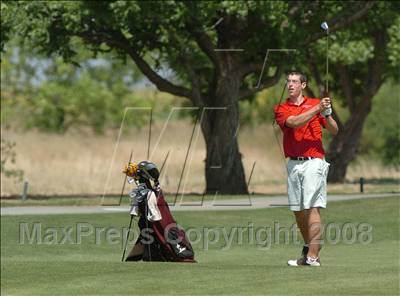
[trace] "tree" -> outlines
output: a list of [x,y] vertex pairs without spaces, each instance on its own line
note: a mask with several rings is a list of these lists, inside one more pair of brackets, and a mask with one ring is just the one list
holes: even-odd
[[[8,51],[2,56],[1,79],[1,122],[8,127],[10,123],[20,125],[25,129],[36,128],[43,131],[63,133],[72,126],[89,126],[97,133],[102,133],[105,127],[119,127],[123,116],[123,111],[128,103],[132,103],[138,106],[150,106],[152,102],[147,102],[136,94],[132,95],[132,91],[139,78],[139,72],[132,63],[124,66],[119,60],[91,59],[81,49],[79,53],[79,66],[63,63],[62,58],[49,59],[34,54],[23,47],[19,47],[14,44],[7,44]],[[133,118],[126,118],[125,122],[132,126],[140,127],[147,123],[146,114]]]
[[[332,182],[344,182],[348,165],[356,157],[365,122],[372,108],[373,99],[385,81],[391,78],[398,78],[400,62],[400,28],[399,3],[381,2],[368,12],[367,17],[363,22],[355,23],[345,31],[337,33],[331,38],[332,43],[329,53],[331,62],[330,71],[330,89],[337,97],[341,105],[348,109],[350,116],[344,121],[335,111],[334,116],[338,123],[340,132],[331,140],[326,158],[332,163],[329,173],[328,180]],[[321,95],[323,94],[326,76],[323,80],[324,66],[324,60],[326,56],[325,42],[320,41],[307,53],[308,59],[308,71],[314,79]],[[392,133],[387,137],[395,144],[398,137]],[[387,151],[391,155],[393,151]],[[394,104],[393,108],[398,107]],[[391,120],[399,120],[395,118]]]
[[[131,58],[141,71],[159,90],[187,98],[192,104],[205,111],[201,126],[207,148],[205,172],[206,178],[206,192],[218,192],[224,194],[246,193],[247,189],[241,157],[236,136],[239,114],[238,101],[250,98],[259,91],[275,84],[288,66],[284,53],[269,55],[268,64],[263,64],[267,49],[297,48],[301,51],[324,35],[319,26],[326,18],[331,26],[331,32],[339,30],[364,17],[374,4],[373,2],[286,2],[268,1],[264,2],[250,1],[188,1],[124,1],[106,2],[76,1],[72,2],[23,2],[2,4],[2,26],[5,30],[5,36],[11,36],[10,30],[48,55],[56,54],[61,56],[67,61],[74,61],[74,40],[79,37],[93,53],[106,52],[124,59]],[[171,80],[161,76],[159,71],[163,66],[173,69],[175,76]],[[254,87],[259,77],[263,77],[261,83]]]
[[391,79],[390,81],[380,88],[379,93],[373,101],[373,109],[369,115],[363,131],[363,137],[360,146],[360,150],[368,152],[371,155],[375,155],[382,160],[385,165],[400,168],[400,120],[397,118],[400,111],[400,97],[392,94],[400,94],[400,85]]
[[15,164],[16,153],[14,149],[16,145],[16,143],[5,139],[1,136],[1,157],[0,168],[1,174],[3,174],[7,177],[12,177],[16,181],[22,181],[24,175],[23,170],[20,169],[10,168],[10,164],[11,165]]

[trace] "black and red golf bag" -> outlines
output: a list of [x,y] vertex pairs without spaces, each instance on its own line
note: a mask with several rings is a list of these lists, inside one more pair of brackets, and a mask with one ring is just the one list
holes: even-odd
[[[158,178],[159,174],[156,166],[152,163],[146,161],[139,163],[136,175],[137,184],[140,184],[139,188],[132,191],[136,197],[136,203],[133,204],[135,215],[139,216],[138,226],[140,231],[137,241],[125,261],[161,261],[184,262],[196,262],[194,259],[194,252],[192,247],[186,236],[185,231],[179,227],[171,213],[162,191],[158,183]],[[154,189],[151,185],[149,178],[145,178],[148,174],[154,182]]]

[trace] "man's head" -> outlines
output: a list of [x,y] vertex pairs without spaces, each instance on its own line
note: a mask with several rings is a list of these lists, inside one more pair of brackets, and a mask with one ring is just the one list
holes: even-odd
[[297,71],[293,71],[289,73],[288,72],[286,84],[288,91],[289,96],[292,98],[296,98],[302,94],[302,90],[307,86],[307,77],[303,74]]

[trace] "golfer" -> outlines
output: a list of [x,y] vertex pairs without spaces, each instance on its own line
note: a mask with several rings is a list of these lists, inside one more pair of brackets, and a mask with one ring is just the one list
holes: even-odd
[[326,128],[330,133],[336,135],[338,131],[338,126],[332,116],[331,101],[328,96],[321,99],[308,98],[302,94],[307,85],[306,76],[299,72],[288,73],[286,86],[288,93],[288,99],[282,104],[275,106],[275,118],[283,133],[283,144],[285,157],[289,158],[287,165],[288,174],[287,187],[290,210],[294,213],[297,225],[300,230],[305,243],[303,249],[301,259],[287,261],[289,266],[320,266],[319,252],[321,247],[320,240],[322,233],[322,226],[320,212],[320,208],[326,208],[327,200],[327,192],[326,187],[329,164],[325,161],[322,140],[322,127]]

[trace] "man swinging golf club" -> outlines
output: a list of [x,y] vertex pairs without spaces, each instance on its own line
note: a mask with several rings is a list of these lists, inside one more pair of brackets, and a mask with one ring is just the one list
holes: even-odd
[[287,165],[288,174],[287,183],[289,207],[294,213],[297,224],[301,232],[305,244],[302,251],[301,259],[287,261],[289,266],[320,266],[319,252],[322,227],[320,213],[320,208],[326,208],[327,197],[326,188],[326,183],[329,165],[324,158],[324,152],[322,144],[322,132],[321,125],[334,135],[338,133],[338,126],[332,116],[331,101],[330,97],[325,97],[320,100],[309,98],[302,94],[307,85],[306,76],[299,72],[293,71],[288,74],[286,87],[288,92],[288,98],[286,102],[275,106],[275,118],[283,133],[283,144],[285,157],[289,158]]

